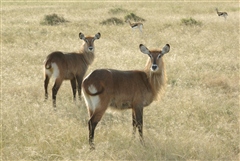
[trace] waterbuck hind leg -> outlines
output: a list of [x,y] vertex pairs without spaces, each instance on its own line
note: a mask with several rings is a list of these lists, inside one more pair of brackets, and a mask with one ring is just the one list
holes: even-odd
[[101,110],[95,110],[93,113],[91,110],[89,111],[90,117],[90,119],[88,123],[89,127],[89,141],[90,149],[95,149],[94,141],[94,137],[95,129],[98,123],[101,119],[103,115],[104,114],[107,107],[107,105],[105,106],[100,106],[104,108],[98,108]]
[[76,79],[74,78],[71,80],[70,80],[73,94],[73,98],[75,102],[76,100]]
[[55,83],[52,89],[52,94],[53,106],[55,109],[56,105],[56,96],[59,89],[62,83],[62,80],[56,79]]
[[48,89],[47,91],[49,82],[50,79],[48,75],[45,75],[44,85],[45,93],[45,102],[48,98]]
[[89,129],[89,141],[90,149],[93,150],[95,149],[94,140],[94,135],[95,129],[96,127],[98,122],[93,123],[91,118],[88,123]]

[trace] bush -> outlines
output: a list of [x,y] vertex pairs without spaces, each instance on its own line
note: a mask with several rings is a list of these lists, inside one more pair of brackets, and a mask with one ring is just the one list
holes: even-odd
[[110,18],[101,22],[100,24],[103,25],[123,25],[124,24],[123,20],[120,19],[115,17],[111,17],[113,18]]
[[197,21],[194,19],[190,17],[191,18],[185,18],[181,19],[181,24],[188,26],[195,26],[193,25],[201,26],[202,23],[198,21]]
[[129,20],[140,21],[144,21],[146,20],[138,16],[133,13],[131,13],[129,14],[124,17],[125,21]]
[[58,24],[67,22],[69,22],[62,17],[59,17],[58,15],[54,13],[54,14],[49,15],[45,15],[43,22],[40,24],[47,25],[52,25],[50,26],[58,25]]

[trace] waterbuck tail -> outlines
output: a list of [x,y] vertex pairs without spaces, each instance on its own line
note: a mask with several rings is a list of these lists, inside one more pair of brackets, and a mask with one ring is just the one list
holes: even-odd
[[91,96],[95,96],[100,94],[104,92],[104,88],[102,85],[99,90],[97,89],[92,85],[87,88],[85,88],[85,92],[89,95]]

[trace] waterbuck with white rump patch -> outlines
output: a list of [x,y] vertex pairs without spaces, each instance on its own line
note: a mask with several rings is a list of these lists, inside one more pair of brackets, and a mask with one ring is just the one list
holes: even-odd
[[164,64],[163,55],[169,52],[170,48],[170,44],[166,44],[161,50],[150,50],[146,47],[144,45],[140,44],[139,48],[142,53],[147,54],[149,58],[146,65],[144,70],[135,70],[123,71],[111,69],[99,69],[94,71],[85,78],[82,85],[83,87],[83,96],[89,113],[90,119],[88,123],[89,129],[89,143],[92,149],[94,149],[94,132],[97,125],[100,120],[108,107],[109,106],[118,109],[132,109],[132,117],[133,133],[135,136],[136,129],[137,127],[139,132],[141,141],[143,144],[143,135],[142,131],[143,125],[143,108],[151,104],[155,100],[156,100],[162,96],[166,83],[167,79]]
[[94,46],[94,42],[95,40],[100,38],[102,34],[98,33],[94,36],[87,36],[85,37],[83,33],[79,33],[79,38],[83,40],[84,40],[84,42],[78,52],[62,53],[64,52],[58,51],[54,52],[48,55],[45,61],[44,70],[45,78],[44,83],[45,95],[45,99],[49,98],[48,97],[48,92],[47,90],[50,78],[52,77],[56,80],[52,89],[52,94],[53,106],[56,107],[56,96],[59,89],[64,79],[65,80],[70,80],[73,94],[74,100],[76,100],[76,92],[78,89],[79,100],[81,97],[81,86],[83,78],[89,66],[93,61],[95,56],[94,55],[95,48]]

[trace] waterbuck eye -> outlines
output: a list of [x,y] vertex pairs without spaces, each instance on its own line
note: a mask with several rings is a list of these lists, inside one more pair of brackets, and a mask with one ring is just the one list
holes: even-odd
[[150,54],[148,54],[151,59],[154,57]]
[[163,55],[159,54],[157,58],[158,59]]

